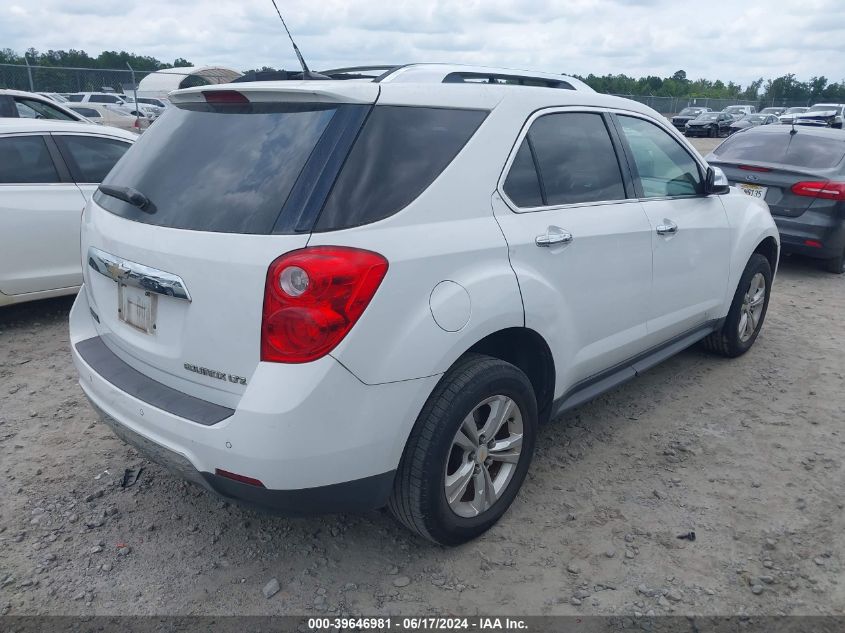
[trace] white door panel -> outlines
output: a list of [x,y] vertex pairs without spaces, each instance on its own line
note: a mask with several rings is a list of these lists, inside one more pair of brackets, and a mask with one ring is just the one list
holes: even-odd
[[[652,273],[652,229],[638,201],[630,201],[520,213],[513,212],[497,193],[493,196],[494,212],[508,242],[511,262],[519,280],[526,316],[526,326],[542,334],[551,348],[557,369],[555,397],[559,397],[576,383],[632,357],[646,349]],[[549,227],[558,227],[572,235],[572,242],[540,247],[535,240],[549,231]]]
[[[653,294],[650,304],[649,331],[655,342],[660,342],[680,334],[716,317],[724,299],[730,264],[730,233],[725,210],[718,196],[658,200],[648,200],[641,202],[653,228],[654,270]],[[677,226],[676,232],[660,234],[656,230],[662,225]]]
[[50,184],[14,184],[0,185],[0,233],[5,238],[0,252],[0,291],[10,295],[77,286],[81,284],[81,264],[79,248],[80,217],[86,199],[74,183]]

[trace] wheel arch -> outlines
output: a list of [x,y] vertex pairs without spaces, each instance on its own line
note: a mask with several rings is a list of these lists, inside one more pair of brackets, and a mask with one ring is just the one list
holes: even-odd
[[769,236],[763,239],[756,247],[753,252],[761,254],[768,260],[771,267],[773,278],[777,269],[779,258],[779,246],[774,237]]
[[549,345],[539,333],[527,327],[509,327],[489,334],[470,347],[461,357],[468,353],[477,353],[494,357],[514,365],[526,374],[533,387],[537,401],[539,422],[543,423],[547,421],[551,412],[555,383],[555,368],[553,356]]

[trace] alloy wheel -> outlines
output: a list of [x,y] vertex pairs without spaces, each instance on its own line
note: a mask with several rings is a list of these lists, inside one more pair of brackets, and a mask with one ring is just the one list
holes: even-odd
[[739,340],[743,343],[747,342],[752,336],[756,330],[760,322],[763,312],[766,295],[766,280],[762,273],[758,272],[752,278],[748,290],[746,291],[740,311],[740,317],[738,327]]
[[444,476],[444,490],[447,502],[452,511],[459,516],[469,518],[477,516],[492,507],[506,490],[516,472],[522,450],[523,432],[522,413],[514,400],[504,395],[495,395],[480,402],[463,420],[453,439],[446,464]]

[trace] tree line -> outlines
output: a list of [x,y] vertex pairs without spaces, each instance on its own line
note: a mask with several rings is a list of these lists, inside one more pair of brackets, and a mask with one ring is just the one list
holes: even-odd
[[[598,92],[623,95],[750,100],[758,100],[765,103],[790,101],[811,103],[820,101],[845,102],[845,80],[834,82],[823,76],[815,76],[806,81],[800,81],[793,72],[770,80],[760,78],[744,86],[732,81],[702,79],[690,80],[684,70],[679,70],[669,77],[649,76],[637,78],[622,74],[575,76],[584,81]],[[183,58],[177,58],[171,63],[161,61],[153,57],[138,55],[124,51],[105,51],[94,57],[81,50],[49,50],[42,53],[31,47],[22,55],[8,48],[0,49],[0,63],[24,65],[27,61],[32,66],[65,67],[92,69],[126,69],[127,61],[137,72],[152,71],[170,68],[192,66],[191,62]],[[266,66],[261,71],[277,70]]]
[[810,103],[824,101],[845,102],[845,80],[838,82],[830,82],[825,76],[815,76],[806,81],[801,81],[792,73],[768,80],[760,78],[743,87],[739,83],[705,79],[689,80],[685,71],[679,70],[670,77],[663,78],[656,76],[634,78],[623,74],[598,76],[591,74],[584,77],[577,77],[599,92],[613,94],[643,96],[654,96],[688,98],[711,98],[745,100],[758,100],[762,102],[803,101]]

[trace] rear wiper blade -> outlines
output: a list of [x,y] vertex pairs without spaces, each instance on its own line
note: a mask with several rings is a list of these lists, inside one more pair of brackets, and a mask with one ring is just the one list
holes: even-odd
[[101,192],[107,195],[124,201],[146,212],[153,213],[155,210],[149,199],[141,192],[131,187],[123,186],[116,186],[100,184],[98,188]]

